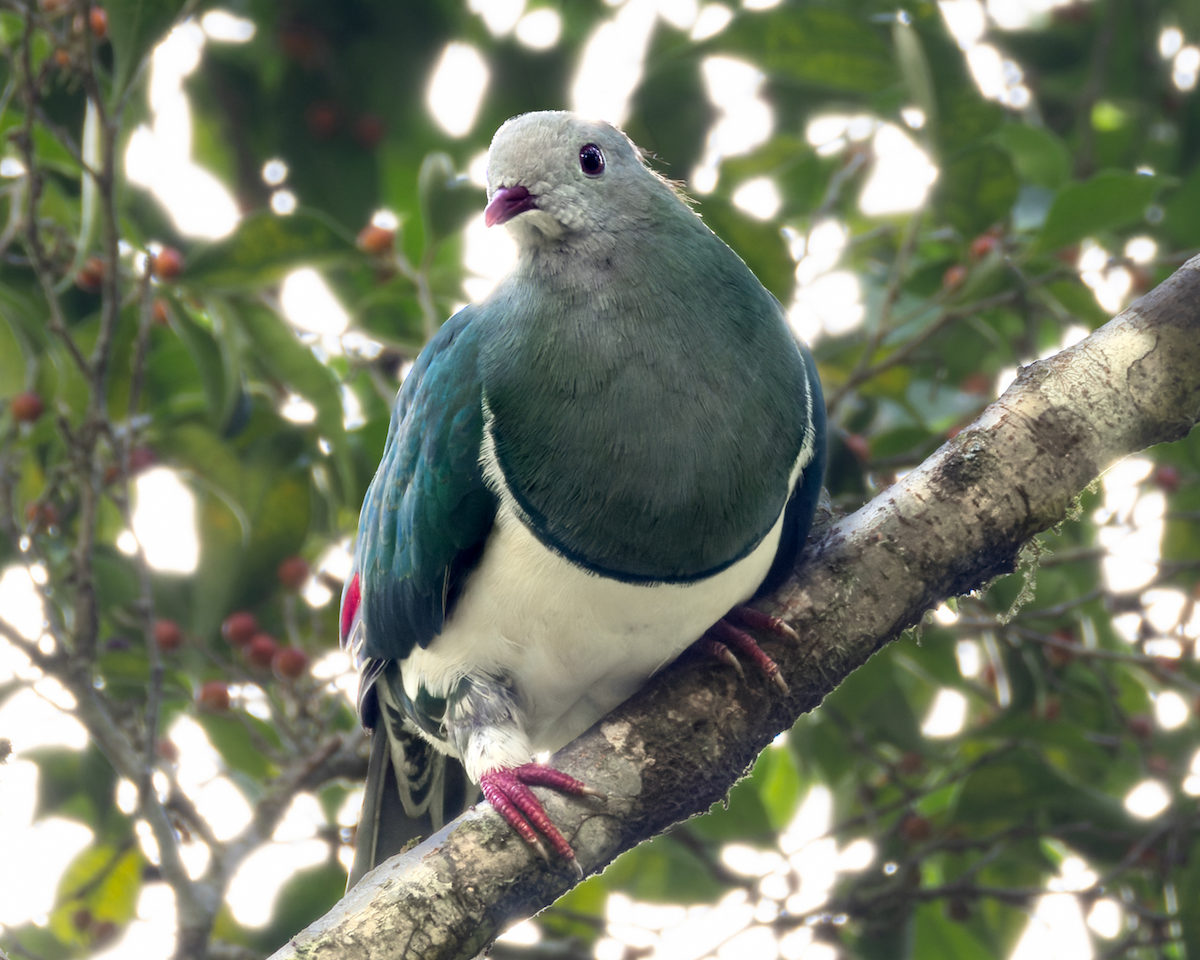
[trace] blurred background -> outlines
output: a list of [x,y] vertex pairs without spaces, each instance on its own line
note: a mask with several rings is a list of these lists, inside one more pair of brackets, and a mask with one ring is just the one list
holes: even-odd
[[[191,3],[5,0],[0,6],[0,528],[0,957],[264,957],[342,895],[366,760],[352,707],[357,681],[337,645],[336,608],[363,493],[381,453],[395,391],[425,340],[462,304],[485,295],[514,257],[507,235],[482,225],[487,143],[505,118],[534,109],[570,109],[619,124],[777,296],[817,357],[833,428],[828,486],[837,512],[851,513],[976,417],[1027,364],[1082,339],[1200,248],[1200,10],[1192,0],[955,0],[931,1],[471,0]],[[1018,573],[938,609],[914,636],[884,650],[765,752],[724,806],[638,848],[502,939],[493,956],[615,959],[1200,957],[1198,813],[1200,443],[1194,437],[1119,463],[1077,500],[1068,521],[1030,546]]]

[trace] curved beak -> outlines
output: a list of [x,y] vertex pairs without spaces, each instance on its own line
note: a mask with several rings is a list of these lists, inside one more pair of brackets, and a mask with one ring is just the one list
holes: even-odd
[[518,184],[511,187],[497,189],[492,195],[485,209],[485,224],[489,227],[506,222],[523,212],[537,208],[536,199],[524,186]]

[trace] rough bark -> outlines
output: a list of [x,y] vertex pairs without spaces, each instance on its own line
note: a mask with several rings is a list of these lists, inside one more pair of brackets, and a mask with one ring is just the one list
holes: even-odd
[[[792,689],[785,698],[754,672],[743,681],[719,665],[685,660],[675,665],[555,757],[554,765],[606,793],[607,800],[571,799],[540,790],[549,814],[572,842],[585,873],[599,871],[620,853],[720,800],[770,741],[808,711],[877,650],[916,623],[931,606],[1014,570],[1021,547],[1033,536],[1063,520],[1079,493],[1111,463],[1150,445],[1183,438],[1200,417],[1200,261],[1199,256],[1086,340],[1054,357],[1028,366],[1000,399],[917,469],[811,543],[798,572],[766,606],[786,618],[802,637],[801,643],[766,642]],[[275,954],[275,958],[430,960],[471,957],[508,926],[543,909],[576,882],[563,863],[540,861],[484,803],[417,848],[380,866],[328,913]]]

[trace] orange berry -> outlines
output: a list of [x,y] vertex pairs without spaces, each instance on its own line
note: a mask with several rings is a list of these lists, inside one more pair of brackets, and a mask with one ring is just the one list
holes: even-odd
[[163,618],[156,620],[154,627],[155,642],[160,650],[167,652],[179,649],[183,643],[183,634],[177,623],[172,620]]
[[1170,464],[1162,464],[1156,467],[1152,476],[1153,482],[1164,492],[1170,494],[1177,492],[1181,485],[1181,475],[1178,468]]
[[94,256],[88,258],[80,269],[76,276],[76,284],[84,291],[90,293],[99,293],[102,288],[106,270],[105,261],[99,257]]
[[175,280],[183,271],[183,257],[179,250],[172,247],[166,246],[150,257],[149,268],[152,275],[161,280]]
[[296,647],[289,646],[278,649],[272,660],[272,669],[276,676],[282,680],[295,680],[304,674],[309,664],[309,658],[304,651]]
[[985,233],[975,238],[971,243],[969,249],[969,253],[972,259],[976,260],[980,260],[989,254],[998,247],[1000,243],[999,238],[994,235],[989,233]]
[[371,255],[380,255],[389,252],[393,247],[395,236],[395,231],[369,224],[357,235],[357,245],[362,251]]
[[354,139],[365,149],[370,150],[376,148],[383,139],[385,134],[385,128],[382,120],[374,114],[364,114],[356,121],[353,132]]
[[165,326],[169,325],[169,316],[166,301],[162,298],[155,298],[152,304],[152,318],[155,323],[161,326]]
[[92,32],[95,37],[100,40],[106,39],[108,30],[108,23],[107,14],[104,8],[100,6],[94,6],[90,9],[89,16],[89,24]]
[[278,643],[270,634],[260,633],[253,637],[244,649],[247,660],[254,666],[261,669],[269,669],[278,649]]
[[310,570],[307,562],[301,556],[292,556],[282,561],[277,570],[277,575],[280,582],[286,589],[293,591],[299,591],[308,579]]
[[197,696],[197,702],[203,707],[209,710],[220,712],[229,710],[231,706],[231,699],[227,684],[220,680],[212,680],[203,682]]
[[901,821],[899,827],[900,834],[906,841],[913,843],[925,841],[932,835],[932,823],[926,818],[914,813],[909,813]]
[[221,632],[226,641],[232,646],[243,647],[248,644],[258,631],[258,625],[255,616],[247,611],[240,611],[231,614],[222,622]]
[[966,280],[968,273],[967,268],[960,264],[955,264],[947,269],[943,275],[942,282],[943,289],[954,289],[960,286]]
[[44,411],[44,405],[39,395],[29,390],[15,395],[10,402],[10,411],[14,419],[18,422],[32,423],[41,417]]

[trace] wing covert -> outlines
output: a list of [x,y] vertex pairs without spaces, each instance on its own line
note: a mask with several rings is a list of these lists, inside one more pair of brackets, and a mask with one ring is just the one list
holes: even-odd
[[398,395],[381,464],[365,496],[360,519],[354,566],[360,577],[364,636],[354,652],[359,659],[403,659],[416,646],[426,647],[440,631],[466,576],[478,560],[496,514],[495,498],[485,485],[479,463],[483,424],[476,329],[470,323],[479,311],[470,305],[446,322],[417,359]]

